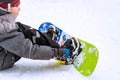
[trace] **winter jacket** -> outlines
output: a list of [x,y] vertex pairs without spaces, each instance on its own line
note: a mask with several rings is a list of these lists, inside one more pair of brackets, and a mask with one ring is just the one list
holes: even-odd
[[7,12],[0,9],[0,69],[8,68],[12,66],[13,66],[14,63],[22,57],[27,58],[33,59],[48,60],[54,57],[54,47],[59,48],[59,45],[57,44],[53,41],[45,34],[40,33],[40,32],[35,29],[33,29],[30,27],[26,25],[19,23],[20,22],[15,23],[14,18],[10,13],[7,13]]

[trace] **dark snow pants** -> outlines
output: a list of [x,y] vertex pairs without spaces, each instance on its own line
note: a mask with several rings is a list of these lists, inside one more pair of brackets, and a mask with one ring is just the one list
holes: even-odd
[[11,68],[14,64],[14,63],[20,59],[21,58],[5,50],[4,48],[0,47],[0,70]]

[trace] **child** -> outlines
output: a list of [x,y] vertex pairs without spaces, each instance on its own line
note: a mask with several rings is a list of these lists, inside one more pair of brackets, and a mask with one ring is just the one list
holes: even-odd
[[[62,47],[61,47],[53,40],[47,35],[42,33],[37,30],[32,28],[29,26],[23,24],[19,22],[15,22],[15,20],[19,13],[20,9],[19,4],[20,4],[20,0],[0,0],[0,68],[1,70],[9,68],[11,68],[14,64],[17,61],[22,57],[36,60],[47,60],[51,59],[55,57],[62,60],[66,61],[66,64],[70,62],[68,60],[71,56],[72,58],[70,59],[73,59],[74,54],[72,53],[76,51],[76,54],[78,54],[80,50],[80,45],[77,39],[71,38],[73,39],[68,40],[66,44]],[[68,46],[69,44],[69,48]],[[70,63],[72,63],[71,61]],[[71,47],[73,48],[70,48]]]

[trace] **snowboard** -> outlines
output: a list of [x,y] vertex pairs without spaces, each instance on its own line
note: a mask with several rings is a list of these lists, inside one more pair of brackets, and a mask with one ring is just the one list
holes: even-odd
[[[76,70],[82,74],[84,76],[90,76],[94,71],[98,61],[99,55],[98,49],[94,45],[90,43],[85,41],[78,38],[78,39],[81,44],[82,51],[80,53],[76,58],[73,63],[73,65],[76,69]],[[43,33],[46,33],[50,27],[55,28],[58,32],[57,38],[56,39],[56,43],[58,43],[61,47],[67,40],[68,39],[69,39],[73,37],[75,37],[68,34],[61,29],[50,22],[45,22],[40,25],[38,30]],[[63,64],[66,62],[58,60],[57,61]]]

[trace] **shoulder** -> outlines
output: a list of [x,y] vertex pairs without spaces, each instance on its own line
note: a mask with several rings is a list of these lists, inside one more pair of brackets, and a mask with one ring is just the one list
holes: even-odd
[[0,33],[4,33],[9,32],[16,29],[18,28],[16,27],[14,17],[10,14],[5,14],[7,15],[0,16]]

